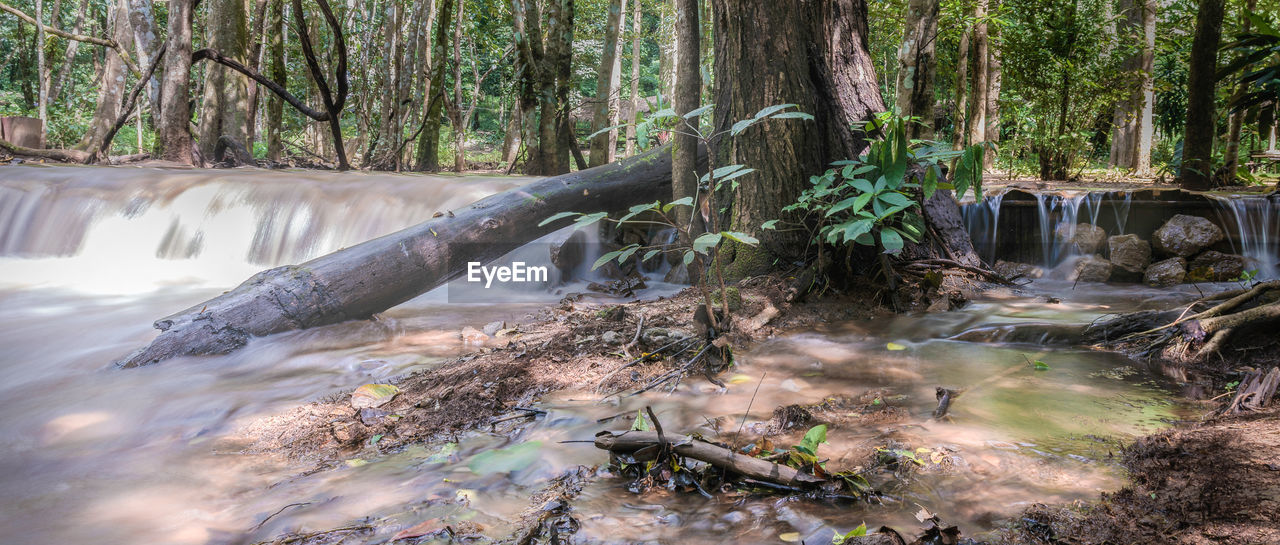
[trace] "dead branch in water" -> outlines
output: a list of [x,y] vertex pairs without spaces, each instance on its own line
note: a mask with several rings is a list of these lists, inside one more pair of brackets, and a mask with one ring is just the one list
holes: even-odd
[[[734,452],[727,448],[712,444],[690,436],[684,436],[669,444],[673,452],[677,455],[698,460],[739,474],[755,480],[792,487],[800,487],[825,482],[825,480],[790,467]],[[594,443],[597,448],[616,453],[635,453],[649,447],[660,447],[663,443],[657,432],[629,431],[618,434],[603,432],[596,436]]]

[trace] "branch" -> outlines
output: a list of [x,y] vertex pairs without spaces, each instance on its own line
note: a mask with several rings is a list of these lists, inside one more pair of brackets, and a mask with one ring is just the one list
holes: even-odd
[[[40,24],[47,33],[69,40],[93,44],[115,50],[132,73],[136,75],[142,72],[126,51],[120,44],[113,40],[84,35],[74,34],[46,25]],[[34,18],[19,10],[0,1],[0,11],[9,12],[25,22],[34,26],[38,23]]]
[[32,157],[36,157],[70,163],[87,164],[91,156],[88,152],[71,149],[44,149],[28,148],[14,144],[3,139],[0,139],[0,150],[4,150],[13,155]]
[[327,121],[331,118],[329,112],[322,112],[312,109],[277,83],[233,59],[224,56],[214,49],[202,49],[192,54],[192,64],[204,60],[208,60],[226,66],[243,74],[269,89],[297,110],[315,121]]

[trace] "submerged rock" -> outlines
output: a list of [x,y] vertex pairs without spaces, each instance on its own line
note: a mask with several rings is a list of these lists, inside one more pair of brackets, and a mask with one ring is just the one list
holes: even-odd
[[1065,224],[1059,225],[1055,231],[1055,238],[1072,246],[1077,253],[1084,254],[1092,254],[1098,251],[1107,239],[1106,231],[1092,224],[1080,223],[1075,225]]
[[1175,257],[1158,262],[1151,265],[1146,269],[1144,277],[1144,283],[1153,287],[1167,287],[1182,283],[1186,276],[1186,259],[1179,257]]
[[1143,272],[1150,263],[1152,252],[1150,243],[1133,234],[1110,236],[1108,242],[1110,261],[1113,265],[1112,278],[1116,280],[1137,282],[1143,280]]
[[1081,258],[1075,263],[1073,271],[1068,275],[1068,280],[1078,282],[1105,282],[1109,280],[1112,274],[1113,266],[1111,262],[1098,255],[1090,255]]
[[1002,276],[1009,279],[1020,278],[1037,279],[1044,276],[1044,270],[1040,267],[1031,264],[1012,262],[1000,260],[994,264],[993,270]]
[[1188,266],[1188,278],[1193,281],[1230,281],[1240,277],[1244,273],[1246,265],[1246,257],[1211,250],[1202,253],[1190,262]]
[[1153,237],[1153,245],[1156,250],[1164,254],[1182,257],[1188,257],[1224,239],[1225,235],[1221,228],[1209,220],[1201,217],[1180,214],[1175,216],[1154,232]]

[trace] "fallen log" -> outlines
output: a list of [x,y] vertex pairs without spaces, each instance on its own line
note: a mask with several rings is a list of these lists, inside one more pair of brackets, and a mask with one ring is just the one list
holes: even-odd
[[[681,437],[670,443],[673,452],[679,456],[695,459],[742,475],[760,481],[794,487],[822,483],[823,479],[787,466],[735,452],[729,449],[689,437]],[[595,438],[594,443],[597,448],[619,453],[632,453],[648,447],[661,445],[662,441],[658,432],[629,431],[618,434],[603,432]]]
[[303,263],[263,271],[227,293],[156,322],[154,326],[162,331],[149,345],[116,362],[121,368],[145,365],[180,356],[225,354],[243,346],[253,337],[371,317],[464,274],[467,261],[488,262],[570,223],[567,219],[540,227],[538,223],[559,211],[621,211],[639,203],[670,199],[671,151],[666,147],[619,162],[545,179],[480,200],[465,209]]

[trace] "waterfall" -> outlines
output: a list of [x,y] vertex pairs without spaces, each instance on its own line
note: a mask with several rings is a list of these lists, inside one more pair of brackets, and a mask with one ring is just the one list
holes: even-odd
[[1000,213],[1005,193],[1003,191],[990,194],[981,201],[962,204],[961,209],[962,217],[970,234],[974,248],[979,257],[989,264],[995,263],[997,248],[997,239]]
[[1239,243],[1229,237],[1234,252],[1244,256],[1249,262],[1248,267],[1258,270],[1257,279],[1273,279],[1280,278],[1280,238],[1280,194],[1273,194],[1266,197],[1214,196],[1213,199],[1222,222],[1227,227],[1233,226],[1238,234]]

